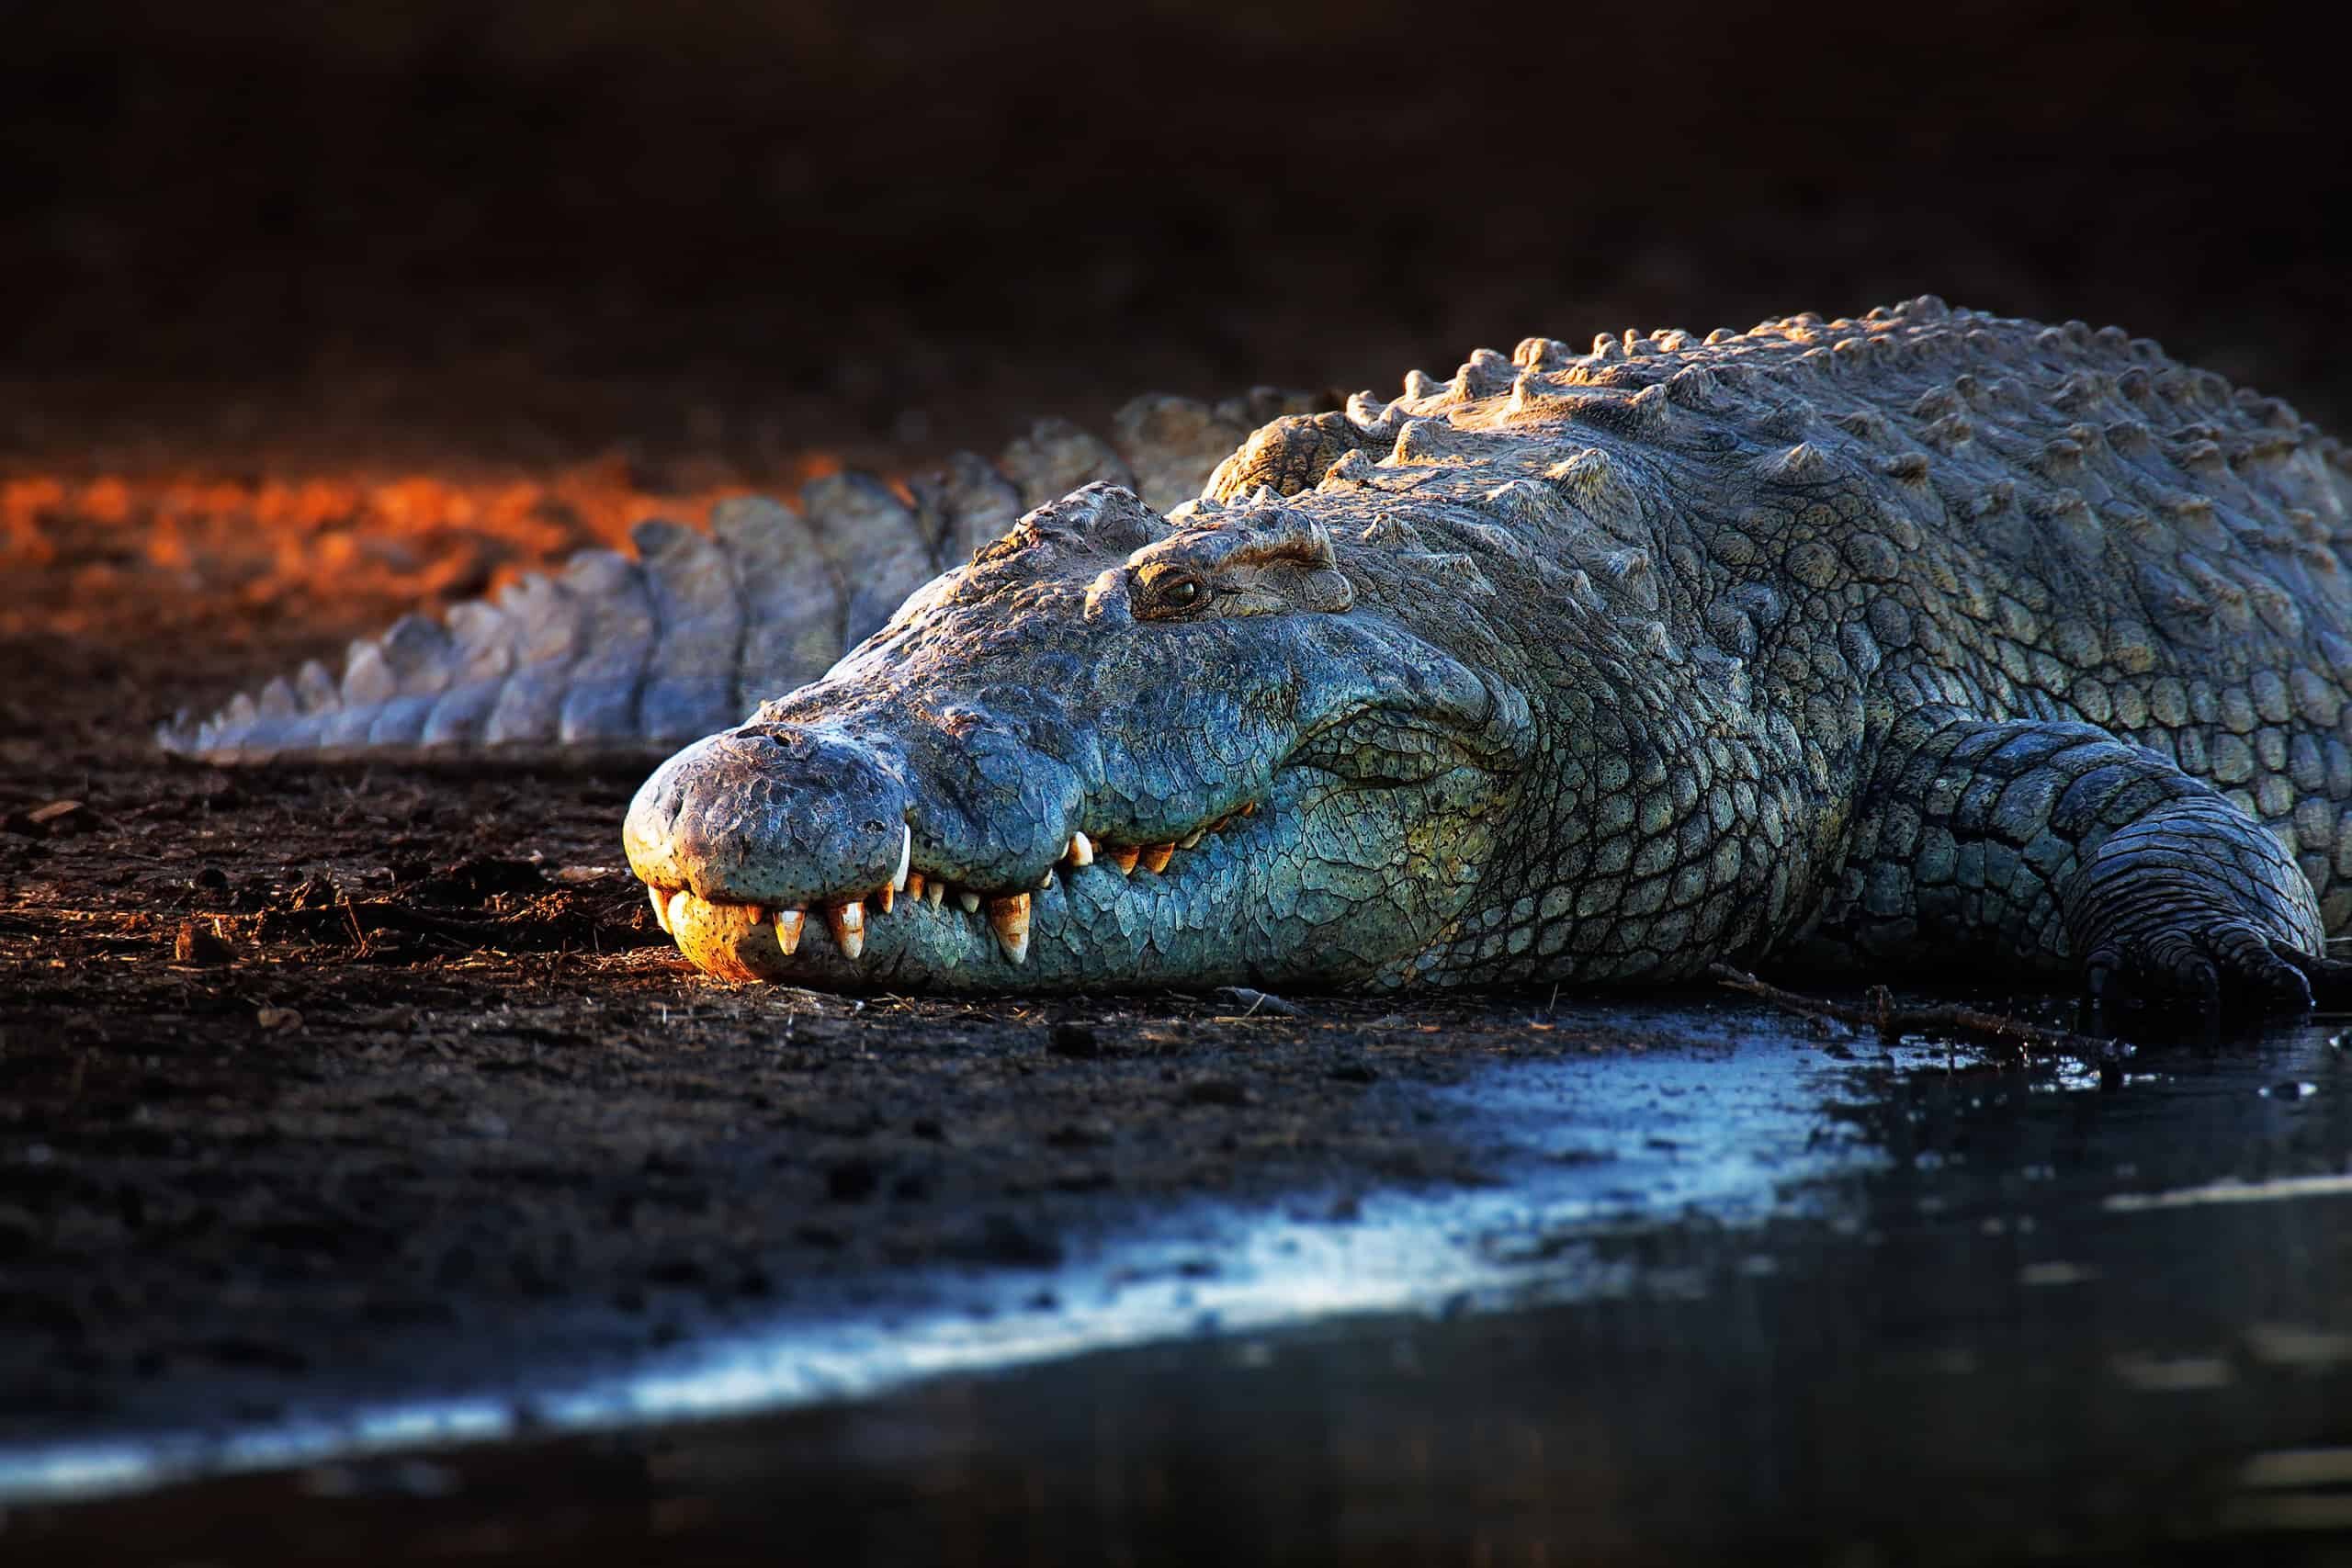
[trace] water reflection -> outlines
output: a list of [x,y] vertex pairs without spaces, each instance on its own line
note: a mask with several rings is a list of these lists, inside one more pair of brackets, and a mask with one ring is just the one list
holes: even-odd
[[[590,1509],[600,1542],[662,1529],[866,1562],[903,1555],[1126,1560],[1436,1554],[1502,1561],[1668,1561],[1732,1550],[1855,1562],[1977,1560],[1989,1551],[2133,1552],[2260,1535],[2275,1555],[2352,1527],[2352,1147],[2343,1055],[2316,1026],[2210,1052],[2145,1053],[2107,1090],[2092,1072],[1995,1066],[1935,1045],[1823,1041],[1758,1013],[1644,1009],[1623,1019],[1650,1049],[1499,1066],[1429,1095],[1440,1125],[1498,1179],[1472,1191],[1313,1193],[1274,1213],[1198,1207],[1078,1258],[1055,1283],[1055,1310],[1024,1310],[1037,1281],[933,1280],[934,1304],[796,1321],[629,1372],[538,1390],[530,1417],[558,1429],[785,1408],[781,1414],[651,1429],[595,1448],[596,1502],[580,1502],[583,1448],[560,1439],[500,1460],[502,1519],[532,1497]],[[510,1434],[511,1407],[426,1403],[198,1446],[119,1445],[111,1480],[153,1478],[157,1467],[289,1463],[433,1434],[441,1416],[469,1436]],[[18,1490],[58,1488],[92,1450],[10,1458]],[[416,1530],[490,1506],[461,1483],[400,1514]],[[259,1479],[180,1493],[170,1506],[194,1517],[240,1486],[291,1485]],[[58,1516],[92,1540],[135,1505]],[[459,1480],[489,1457],[454,1455]]]

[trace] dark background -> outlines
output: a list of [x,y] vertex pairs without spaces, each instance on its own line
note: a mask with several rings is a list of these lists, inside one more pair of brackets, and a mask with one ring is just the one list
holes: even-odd
[[55,463],[85,451],[300,462],[398,451],[548,464],[613,447],[712,450],[754,471],[797,448],[908,455],[1001,437],[1036,412],[1094,412],[1146,388],[1222,394],[1254,382],[1390,387],[1409,365],[1446,371],[1475,344],[1671,324],[1700,330],[1808,308],[1834,315],[1926,289],[2000,312],[2119,321],[2343,427],[2352,397],[2335,332],[2344,273],[2326,230],[2348,192],[2339,59],[2290,6],[2188,14],[2096,6],[1564,6],[1499,17],[1428,0],[928,9],[889,4],[419,0],[154,5],[97,0],[16,15],[0,62],[0,458]]

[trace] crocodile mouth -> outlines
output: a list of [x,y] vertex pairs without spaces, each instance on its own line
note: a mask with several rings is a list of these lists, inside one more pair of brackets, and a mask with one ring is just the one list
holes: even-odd
[[[854,976],[887,983],[912,953],[998,958],[1015,968],[1026,964],[1041,916],[1080,895],[1094,902],[1164,890],[1186,878],[1248,859],[1247,836],[1271,833],[1272,814],[1253,798],[1167,842],[1129,844],[1076,830],[1036,886],[1014,890],[958,885],[926,866],[925,846],[904,823],[895,874],[862,896],[802,908],[704,897],[686,887],[647,884],[655,919],[689,959],[718,978],[743,980]],[[872,949],[888,950],[860,969]]]

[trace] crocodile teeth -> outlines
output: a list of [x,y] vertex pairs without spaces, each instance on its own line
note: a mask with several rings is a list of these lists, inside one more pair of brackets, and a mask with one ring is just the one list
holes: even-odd
[[1092,843],[1082,831],[1074,831],[1070,838],[1065,857],[1071,865],[1080,867],[1091,864],[1095,857]]
[[778,910],[774,918],[774,924],[779,947],[785,955],[790,956],[797,951],[805,925],[805,911],[797,908]]
[[888,914],[894,908],[896,891],[891,886],[886,885],[877,890],[874,897],[877,908],[876,912],[882,914]]
[[1001,947],[1010,961],[1016,964],[1025,962],[1030,932],[1031,897],[1026,893],[989,899],[989,920]]
[[920,901],[924,898],[928,887],[927,880],[922,873],[910,872],[906,883],[906,892],[910,899]]
[[648,885],[648,892],[656,921],[665,934],[673,934],[669,912],[670,896],[658,886]]
[[1238,811],[1238,815],[1244,817],[1254,817],[1259,810],[1258,803],[1253,800],[1245,804]]
[[977,912],[981,905],[981,899],[978,894],[968,889],[959,889],[956,896],[961,908],[967,913]]
[[679,889],[669,896],[668,917],[664,926],[674,934],[680,928],[684,927],[691,913],[692,894],[684,889]]
[[945,883],[937,879],[932,879],[926,885],[924,895],[932,908],[937,908],[942,906],[948,890]]
[[1049,866],[1043,874],[1037,886],[1037,889],[1041,891],[1051,887],[1053,881],[1053,869]]
[[900,853],[891,881],[892,892],[906,890],[910,872],[911,829],[910,825],[902,824],[902,839]]
[[1138,846],[1127,845],[1106,849],[1105,854],[1124,875],[1132,874],[1140,854]]
[[1140,863],[1144,869],[1156,874],[1163,871],[1172,857],[1177,846],[1172,842],[1142,847],[1140,851]]
[[852,901],[825,909],[825,919],[836,943],[845,957],[854,960],[861,955],[863,949],[865,909],[862,901]]
[[1184,850],[1190,850],[1197,846],[1207,829],[1197,828],[1178,841],[1176,847]]

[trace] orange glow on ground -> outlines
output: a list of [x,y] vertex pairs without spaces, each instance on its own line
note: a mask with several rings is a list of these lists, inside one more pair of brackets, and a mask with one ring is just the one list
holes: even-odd
[[841,465],[825,455],[810,455],[787,474],[752,483],[715,468],[655,489],[618,458],[539,474],[369,473],[363,471],[234,476],[193,469],[154,476],[74,476],[35,471],[0,476],[0,577],[41,589],[0,596],[0,634],[39,626],[49,635],[74,635],[109,623],[162,586],[216,596],[254,612],[296,614],[350,600],[435,606],[489,592],[526,571],[551,567],[588,545],[623,545],[635,524],[658,515],[701,526],[714,502],[754,491],[785,492]]

